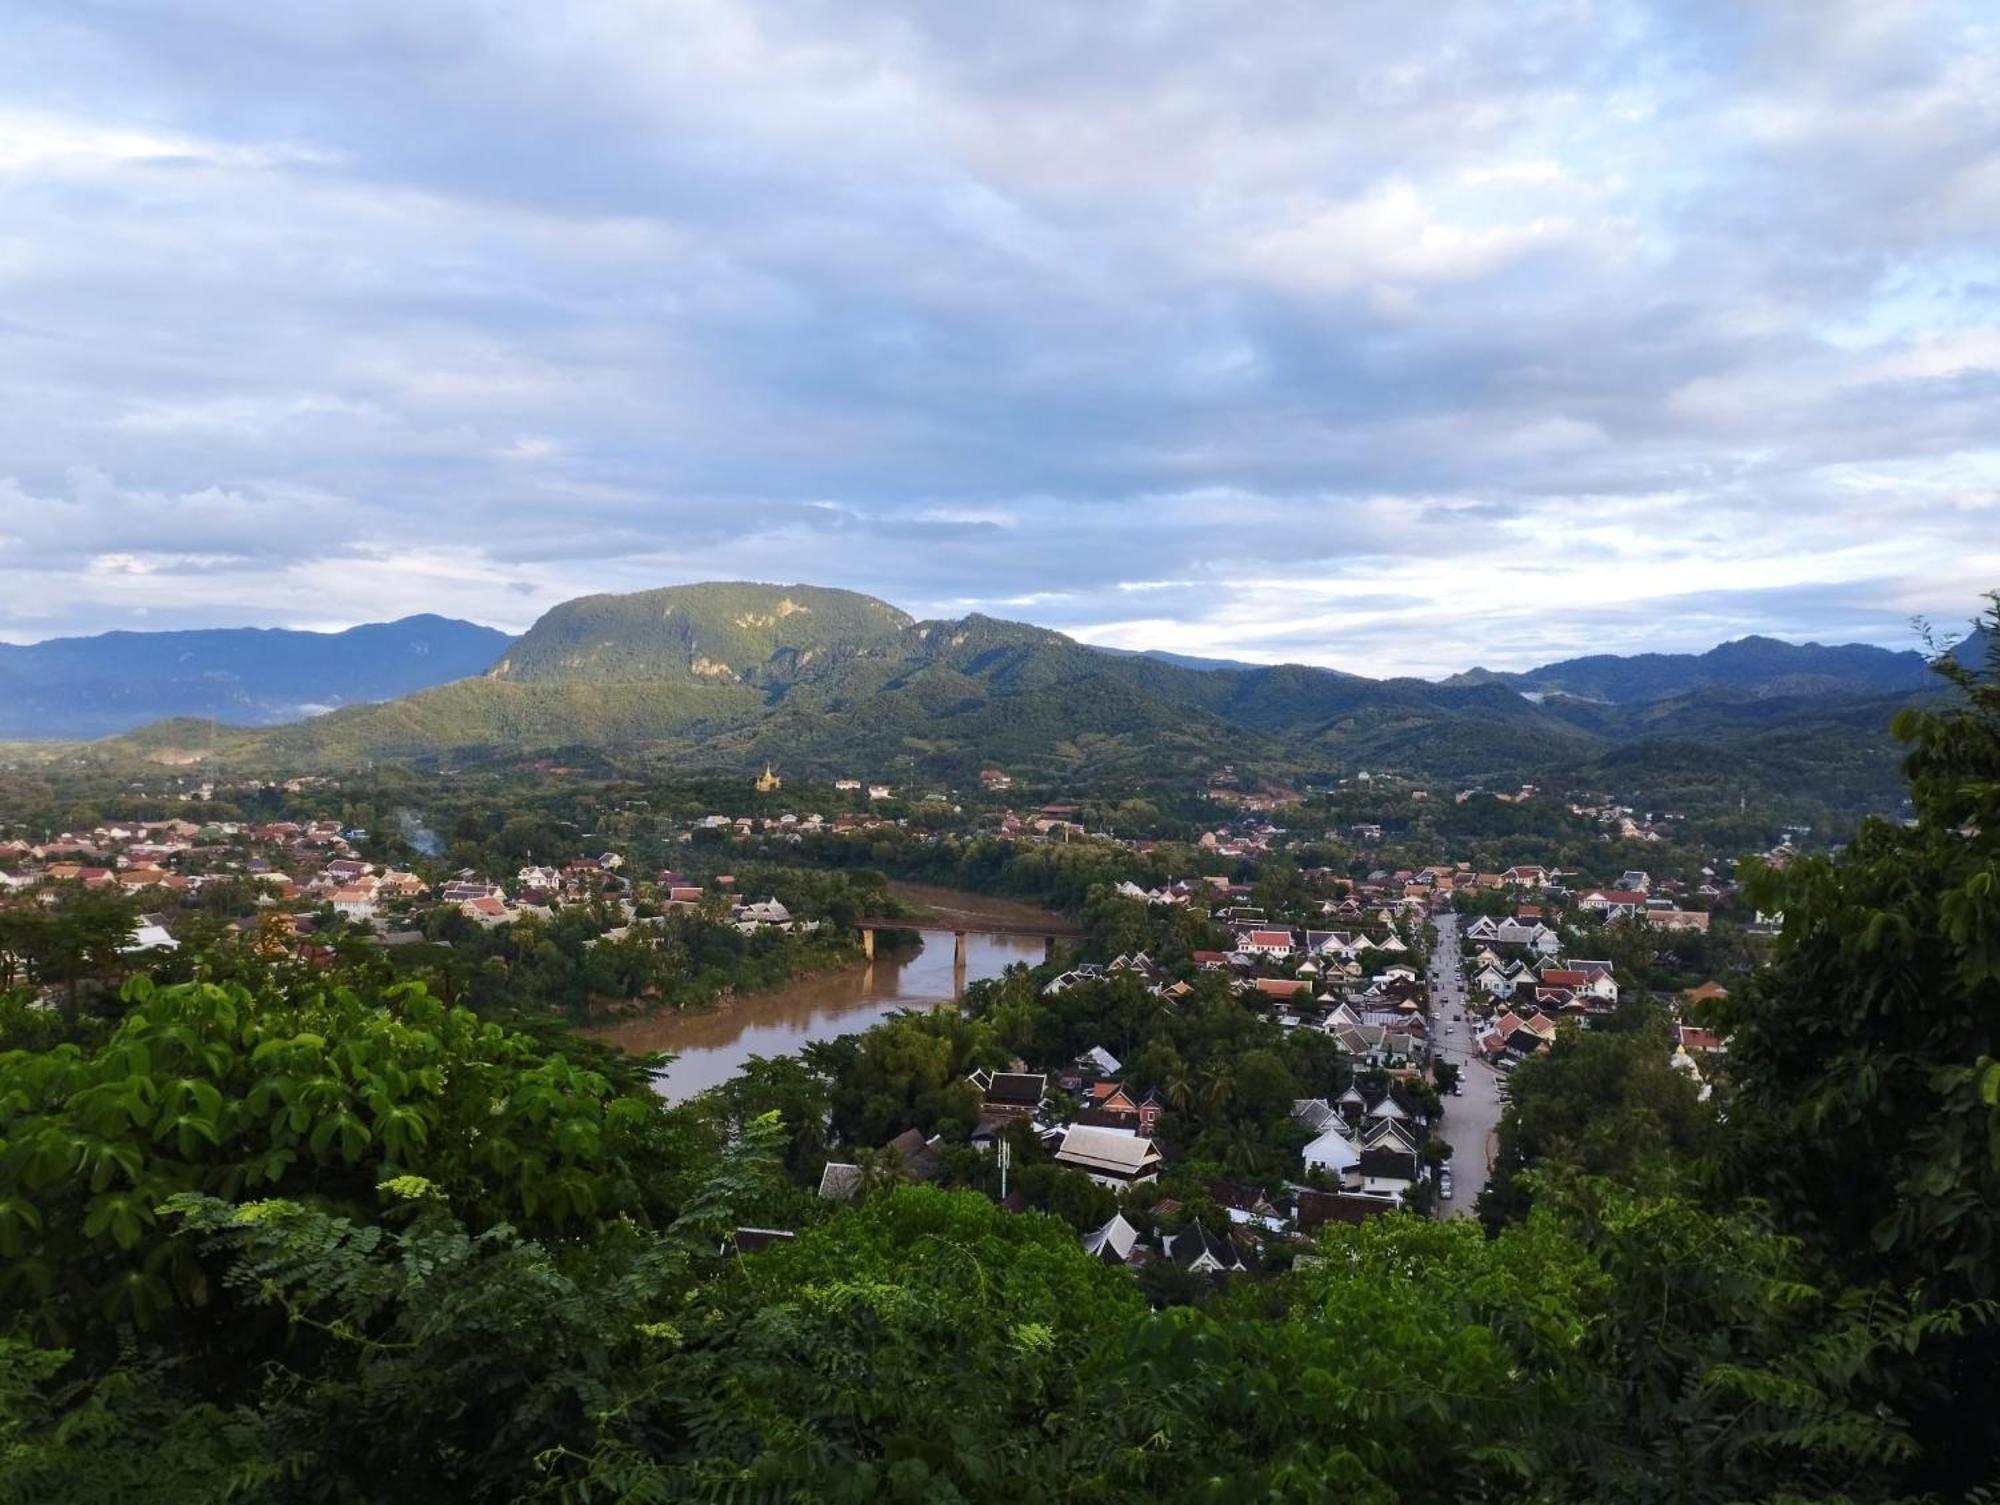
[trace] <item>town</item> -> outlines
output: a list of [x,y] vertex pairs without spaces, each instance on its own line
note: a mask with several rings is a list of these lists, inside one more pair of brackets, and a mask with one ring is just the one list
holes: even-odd
[[[1520,791],[1436,790],[1365,774],[1322,796],[1244,786],[1228,767],[1191,792],[1184,812],[1113,832],[1102,799],[1055,798],[1021,807],[1010,775],[989,767],[969,794],[906,794],[888,782],[843,777],[793,790],[767,766],[722,810],[699,806],[732,786],[585,793],[618,840],[565,821],[487,818],[505,786],[456,796],[464,810],[373,809],[368,829],[313,811],[354,803],[339,779],[165,781],[132,806],[178,813],[103,819],[82,830],[0,833],[0,982],[73,1012],[80,992],[103,1007],[124,976],[196,977],[246,966],[415,978],[499,1015],[558,1009],[583,1028],[636,1011],[757,1007],[757,990],[826,969],[872,966],[858,917],[914,940],[933,921],[892,893],[894,877],[976,883],[1066,911],[1042,965],[953,981],[953,993],[851,1040],[845,1066],[810,1048],[814,1122],[789,1169],[825,1205],[842,1205],[906,1181],[973,1188],[1010,1210],[1056,1211],[1096,1259],[1145,1271],[1153,1295],[1190,1300],[1204,1281],[1282,1271],[1310,1255],[1318,1229],[1404,1209],[1435,1217],[1474,1216],[1506,1153],[1500,1132],[1514,1070],[1572,1032],[1655,1018],[1659,1061],[1704,1102],[1727,1056],[1703,1009],[1755,964],[1771,924],[1739,900],[1730,856],[1689,845],[1681,821]],[[890,1105],[855,1105],[853,1087],[900,1031],[952,1037],[953,1080],[873,1083]],[[1486,807],[1528,828],[1505,840],[1457,837],[1464,849],[1537,861],[1414,860],[1412,840],[1440,845]],[[742,1116],[768,1063],[745,1061],[753,1076],[710,1092],[706,1112]],[[1665,856],[1676,869],[1568,865],[1579,847]],[[519,838],[446,845],[430,827],[454,822]],[[1788,832],[1759,859],[1783,864],[1800,833]],[[793,1227],[746,1230],[751,1242],[797,1237]]]

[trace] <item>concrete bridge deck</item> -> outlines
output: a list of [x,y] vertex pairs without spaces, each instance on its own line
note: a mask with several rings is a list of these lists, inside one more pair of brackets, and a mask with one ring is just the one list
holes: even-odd
[[855,922],[862,935],[864,955],[872,960],[875,953],[875,937],[878,930],[903,930],[953,934],[955,942],[954,966],[963,966],[965,959],[964,941],[968,934],[1039,938],[1045,942],[1045,955],[1052,958],[1057,940],[1078,938],[1084,934],[1082,927],[1054,915],[1048,921],[1019,921],[980,916],[944,914],[919,917],[864,917]]

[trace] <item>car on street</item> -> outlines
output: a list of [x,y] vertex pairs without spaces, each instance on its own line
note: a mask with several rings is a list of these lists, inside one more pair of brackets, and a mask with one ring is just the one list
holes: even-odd
[[1438,1183],[1440,1199],[1450,1200],[1453,1194],[1451,1173],[1449,1169],[1440,1169]]

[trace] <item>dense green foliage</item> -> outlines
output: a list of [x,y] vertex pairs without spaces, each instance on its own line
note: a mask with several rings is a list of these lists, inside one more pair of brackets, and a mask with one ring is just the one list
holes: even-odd
[[750,891],[780,898],[801,920],[826,922],[813,932],[761,927],[746,933],[730,923],[721,904],[643,915],[629,924],[602,906],[571,904],[547,920],[532,916],[485,930],[454,910],[439,910],[426,925],[431,944],[398,949],[379,958],[381,975],[420,979],[445,998],[491,1016],[555,1009],[579,1021],[606,1007],[705,1007],[724,995],[774,987],[805,973],[855,960],[859,954],[850,922],[859,915],[891,908],[879,874],[815,874],[780,869]]
[[0,1251],[7,1261],[0,1296],[39,1332],[71,1341],[107,1318],[151,1328],[209,1300],[209,1277],[161,1217],[162,1204],[180,1191],[225,1198],[299,1194],[342,1212],[371,1212],[382,1180],[420,1174],[472,1222],[561,1231],[646,1214],[667,1170],[652,1158],[663,1144],[661,1119],[599,1070],[404,984],[370,997],[344,987],[299,984],[280,993],[198,983],[155,988],[142,977],[128,987],[129,1011],[98,1041],[0,1054]]
[[83,986],[117,978],[127,962],[122,950],[131,936],[135,908],[121,893],[73,889],[52,906],[21,907],[0,911],[0,990],[13,988],[30,976],[61,986],[64,1016],[73,1022],[79,1009]]
[[[1912,1292],[1927,1308],[1943,1311],[2000,1297],[2000,639],[1987,676],[1947,664],[1963,700],[1951,713],[1909,713],[1900,719],[1917,818],[1909,825],[1870,824],[1835,860],[1815,859],[1763,874],[1751,889],[1759,906],[1785,917],[1775,967],[1716,1007],[1716,1020],[1730,1032],[1731,1115],[1740,1125],[1724,1170],[1729,1188],[1767,1197],[1823,1264],[1846,1280]],[[1986,1481],[2000,1465],[2000,1442],[1989,1422],[2000,1409],[2000,1368],[1990,1322],[1973,1338],[1924,1355],[1899,1380],[1920,1393],[1941,1477],[1955,1487]]]
[[373,1225],[278,1201],[240,1207],[181,1197],[170,1214],[218,1265],[237,1316],[276,1315],[296,1338],[273,1369],[195,1382],[169,1367],[130,1367],[59,1400],[44,1389],[55,1356],[10,1343],[0,1388],[14,1421],[0,1498],[135,1499],[764,1499],[797,1501],[1103,1499],[1134,1491],[1162,1498],[1410,1501],[1827,1499],[1876,1493],[1910,1449],[1898,1424],[1858,1406],[1856,1374],[1909,1329],[1896,1309],[1829,1307],[1801,1282],[1790,1247],[1753,1226],[1670,1201],[1640,1204],[1610,1193],[1483,1241],[1471,1225],[1396,1219],[1328,1233],[1316,1264],[1257,1298],[1149,1315],[1126,1275],[1084,1259],[1061,1224],[1003,1213],[975,1196],[905,1188],[825,1223],[787,1249],[719,1260],[710,1239],[757,1180],[754,1141],[720,1164],[684,1215],[653,1238],[608,1240],[584,1258],[499,1228],[473,1236],[413,1179],[390,1189],[397,1207]]
[[1509,1080],[1514,1100],[1501,1122],[1492,1180],[1482,1202],[1481,1213],[1494,1225],[1521,1217],[1533,1199],[1528,1183],[1564,1174],[1611,1178],[1624,1186],[1664,1191],[1675,1188],[1709,1144],[1715,1131],[1715,1112],[1698,1100],[1696,1084],[1670,1064],[1672,1045],[1666,1023],[1650,1005],[1627,1004],[1616,1028],[1594,1031],[1566,1028],[1547,1052],[1523,1061]]

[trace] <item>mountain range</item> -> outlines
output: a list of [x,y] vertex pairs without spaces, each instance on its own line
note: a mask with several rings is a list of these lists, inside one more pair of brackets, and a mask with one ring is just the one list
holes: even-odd
[[1741,691],[1755,696],[1911,692],[1927,687],[1932,677],[1928,661],[1921,653],[1857,644],[1826,646],[1817,643],[1793,644],[1761,635],[1722,644],[1702,654],[1597,655],[1561,661],[1520,673],[1498,673],[1478,668],[1454,677],[1446,683],[1500,683],[1535,696],[1560,695],[1618,705],[1630,705],[1716,689]]
[[0,644],[0,738],[81,739],[109,736],[167,717],[211,717],[235,724],[264,725],[292,721],[337,707],[387,699],[484,671],[512,640],[495,629],[433,615],[418,615],[331,633],[252,628],[150,632],[121,631],[21,645]]
[[1780,788],[1846,804],[1892,797],[1897,757],[1884,729],[1893,709],[1936,684],[1919,653],[1746,639],[1703,654],[1578,659],[1515,675],[1472,671],[1445,681],[1369,678],[1301,665],[1259,666],[1102,651],[1047,629],[980,616],[924,622],[874,598],[824,587],[713,583],[577,599],[552,609],[519,639],[493,644],[477,675],[290,723],[215,731],[209,724],[169,719],[99,745],[104,754],[280,766],[344,766],[371,759],[473,760],[531,752],[614,752],[684,768],[745,768],[771,760],[796,773],[864,772],[966,778],[984,764],[1060,777],[1196,774],[1224,760],[1277,777],[1326,777],[1370,766],[1473,781],[1559,775],[1672,797],[1692,788]]

